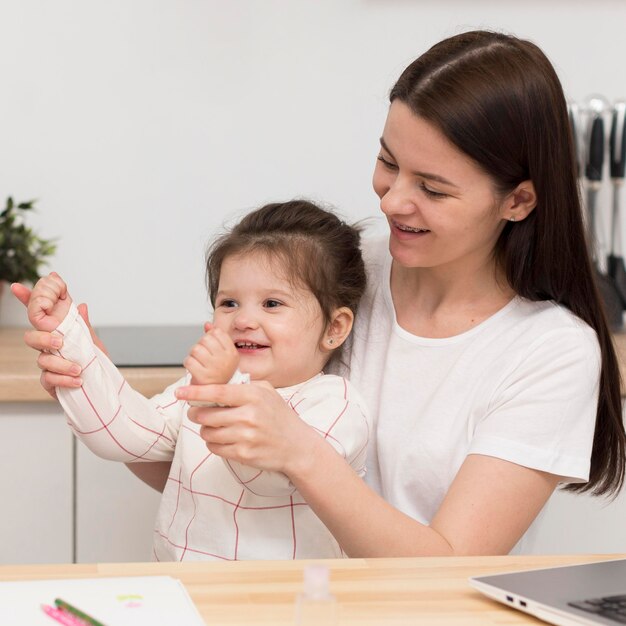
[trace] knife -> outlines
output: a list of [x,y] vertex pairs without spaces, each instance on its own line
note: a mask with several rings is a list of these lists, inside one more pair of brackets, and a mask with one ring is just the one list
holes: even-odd
[[626,101],[617,101],[613,107],[610,137],[610,172],[613,190],[613,199],[611,233],[611,246],[610,253],[607,259],[607,273],[613,280],[622,300],[622,304],[626,309],[626,271],[622,254],[621,243],[621,234],[620,195],[625,176],[626,166]]
[[596,282],[604,307],[608,323],[613,330],[621,329],[623,322],[623,307],[621,295],[612,279],[600,270],[600,259],[605,260],[601,254],[601,245],[597,238],[597,234],[601,229],[597,223],[599,215],[596,207],[598,193],[601,187],[603,171],[605,147],[605,133],[603,117],[608,108],[606,100],[600,96],[594,96],[587,100],[589,114],[587,130],[585,175],[587,179],[588,242],[591,256],[595,271]]
[[597,218],[597,196],[601,186],[604,159],[605,143],[605,137],[603,113],[605,108],[603,100],[597,97],[593,97],[588,100],[589,116],[587,131],[585,176],[587,180],[587,204],[589,247],[594,265],[598,266],[598,255],[597,226],[596,222]]

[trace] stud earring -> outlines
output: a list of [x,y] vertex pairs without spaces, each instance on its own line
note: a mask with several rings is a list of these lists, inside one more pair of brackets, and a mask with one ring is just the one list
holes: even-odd
[[509,219],[509,221],[514,222],[515,222],[516,218],[513,216],[512,215]]
[[331,345],[335,344],[334,343],[334,339],[333,338],[329,338],[328,340],[328,344]]

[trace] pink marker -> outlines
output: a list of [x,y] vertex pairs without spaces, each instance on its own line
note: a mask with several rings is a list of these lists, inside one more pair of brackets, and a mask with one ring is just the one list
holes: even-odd
[[41,605],[42,610],[50,617],[65,626],[85,626],[85,622],[65,611],[56,607],[48,605]]

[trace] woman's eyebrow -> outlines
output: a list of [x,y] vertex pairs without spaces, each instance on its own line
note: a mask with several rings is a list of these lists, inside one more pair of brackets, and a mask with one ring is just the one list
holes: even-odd
[[[431,173],[418,171],[413,171],[412,174],[426,179],[435,181],[458,189],[459,186],[445,178],[439,175]],[[390,150],[383,137],[380,137],[380,142],[381,146],[391,157],[395,159],[391,150]]]

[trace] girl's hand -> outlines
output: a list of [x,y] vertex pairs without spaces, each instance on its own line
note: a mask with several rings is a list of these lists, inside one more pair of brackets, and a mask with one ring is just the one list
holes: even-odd
[[191,349],[188,355],[183,362],[184,366],[192,376],[192,384],[226,383],[231,379],[237,368],[239,361],[239,356],[237,350],[229,336],[223,331],[207,323],[205,327],[205,335]]
[[66,284],[56,272],[52,272],[47,276],[40,279],[35,285],[32,291],[28,293],[28,301],[24,300],[29,289],[23,285],[17,284],[12,285],[12,292],[27,308],[28,318],[34,328],[40,331],[50,332],[56,329],[66,316],[69,311],[72,300],[68,294]]
[[179,399],[218,403],[220,407],[193,407],[187,413],[190,420],[201,425],[200,434],[210,451],[224,458],[265,470],[282,472],[291,477],[310,457],[310,452],[321,439],[317,433],[300,419],[268,382],[254,382],[249,385],[218,385],[190,386],[178,388],[175,394]]

